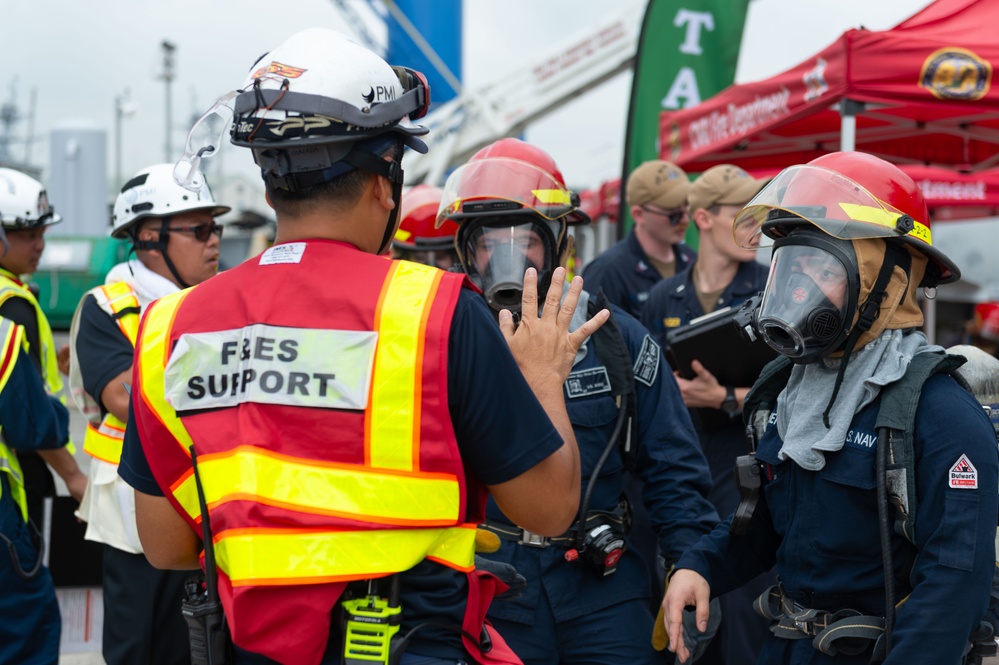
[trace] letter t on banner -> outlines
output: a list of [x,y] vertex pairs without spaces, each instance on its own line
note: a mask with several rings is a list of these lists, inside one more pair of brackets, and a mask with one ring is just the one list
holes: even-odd
[[731,85],[734,81],[749,0],[649,0],[643,22],[635,64],[628,119],[621,187],[619,226],[623,235],[633,224],[624,195],[625,183],[630,172],[643,162],[658,159],[671,160],[669,146],[659,146],[659,116],[662,111],[693,107]]

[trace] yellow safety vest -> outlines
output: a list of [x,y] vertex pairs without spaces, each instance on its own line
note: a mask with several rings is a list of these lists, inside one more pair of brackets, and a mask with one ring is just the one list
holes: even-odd
[[[6,319],[0,318],[0,394],[6,389],[7,383],[17,361],[21,350],[26,350],[26,342],[24,338],[23,328]],[[20,509],[23,518],[27,523],[28,519],[27,504],[23,481],[23,474],[17,458],[13,451],[6,445],[0,436],[0,471],[7,474],[13,497]],[[0,432],[2,432],[2,423],[0,423]]]
[[[440,284],[440,271],[398,260],[385,278],[376,324],[378,336],[366,409],[365,464],[348,464],[291,456],[249,443],[234,442],[229,450],[198,455],[198,468],[212,521],[217,564],[233,586],[316,584],[367,579],[405,571],[426,558],[465,572],[473,570],[475,524],[461,522],[462,486],[456,475],[421,472],[413,462],[422,444],[418,432],[398,430],[401,424],[416,422],[422,406],[418,368],[423,348],[422,330]],[[172,351],[171,336],[175,318],[191,289],[161,298],[147,309],[137,348],[141,402],[186,452],[193,438],[166,398],[165,370]],[[242,501],[251,501],[294,514],[329,517],[322,526],[299,529],[247,524],[229,529],[221,527],[215,511]],[[193,475],[189,469],[167,489],[193,523],[199,523],[201,514]]]
[[[133,288],[127,282],[117,282],[94,288],[85,295],[92,295],[101,309],[111,316],[130,343],[135,346],[140,318],[140,306]],[[116,465],[120,462],[124,432],[126,424],[108,411],[98,425],[88,422],[84,440],[84,451],[97,459]]]
[[[35,308],[39,337],[42,378],[50,395],[58,395],[63,387],[63,382],[59,372],[54,339],[48,320],[33,293],[19,280],[15,274],[4,268],[0,268],[0,306],[9,299],[13,297],[24,298]],[[70,439],[65,446],[70,453],[75,453],[75,448]],[[65,397],[60,395],[60,401],[65,405]]]

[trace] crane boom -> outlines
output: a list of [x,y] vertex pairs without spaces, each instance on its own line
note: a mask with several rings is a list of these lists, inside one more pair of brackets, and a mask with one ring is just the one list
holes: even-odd
[[559,44],[542,58],[488,86],[471,90],[466,87],[458,97],[435,108],[421,121],[432,129],[426,140],[431,150],[425,155],[414,153],[406,156],[406,185],[424,183],[441,184],[448,169],[466,160],[480,148],[497,139],[521,133],[529,123],[553,111],[563,104],[632,66],[635,58],[646,0],[624,0],[618,12],[602,20],[582,34],[575,35]]

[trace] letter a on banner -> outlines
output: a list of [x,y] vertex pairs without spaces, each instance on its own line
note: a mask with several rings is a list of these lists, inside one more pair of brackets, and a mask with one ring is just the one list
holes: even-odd
[[633,223],[623,194],[628,174],[643,162],[656,159],[671,159],[669,146],[659,146],[659,119],[661,111],[692,107],[733,84],[749,0],[649,0],[643,22],[635,65],[628,119],[621,189],[620,229],[625,233]]

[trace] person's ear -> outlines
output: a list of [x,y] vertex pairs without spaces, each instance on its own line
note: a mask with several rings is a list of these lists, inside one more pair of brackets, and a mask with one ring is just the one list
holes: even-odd
[[703,208],[697,208],[690,216],[699,232],[703,232],[708,230],[711,228],[713,221],[708,211]]
[[388,178],[378,175],[373,177],[374,181],[373,194],[379,202],[382,207],[387,211],[391,211],[396,207],[396,203],[394,199],[394,188],[392,183]]
[[630,213],[633,220],[635,221],[636,225],[643,221],[643,211],[641,207],[642,206],[634,205],[630,207]]

